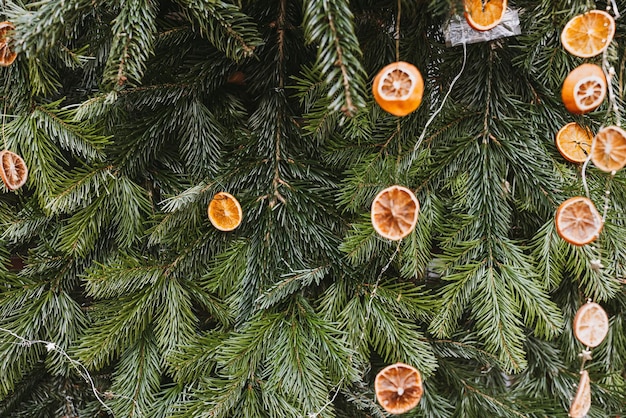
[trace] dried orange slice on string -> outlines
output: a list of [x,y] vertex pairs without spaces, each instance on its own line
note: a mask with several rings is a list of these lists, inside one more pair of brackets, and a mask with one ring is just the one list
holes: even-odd
[[371,209],[371,221],[376,232],[385,238],[392,240],[399,240],[410,234],[416,226],[419,212],[419,203],[412,191],[403,186],[395,185],[383,190],[374,198]]
[[565,201],[557,208],[555,220],[557,232],[559,236],[572,245],[581,246],[585,245],[597,239],[603,226],[602,218],[591,200],[585,197],[576,196]]
[[484,31],[492,29],[499,24],[502,20],[506,11],[507,5],[507,0],[464,0],[465,18],[470,27],[478,31]]
[[208,209],[208,216],[210,221],[218,230],[225,231],[231,231],[239,226],[243,218],[242,209],[237,199],[227,192],[218,192],[213,198],[209,204]]
[[607,84],[606,77],[601,67],[594,64],[585,63],[580,65],[570,72],[564,81],[562,88],[562,100],[567,110],[572,113],[577,114],[584,114],[590,112],[600,106],[606,97],[607,91]]
[[28,169],[22,157],[8,150],[0,151],[0,176],[6,187],[10,190],[15,190],[24,185],[27,180],[28,174]]
[[419,402],[423,394],[423,388],[421,375],[419,371],[412,366],[402,363],[396,363],[381,370],[377,375],[375,379],[375,387],[376,397],[381,406],[388,412],[392,414],[402,414],[414,408]]
[[587,58],[595,56],[607,49],[615,34],[615,22],[613,18],[609,13],[599,10],[592,10],[588,12],[574,17],[568,21],[561,33],[561,41],[564,48],[570,53],[578,57]]
[[406,62],[400,61],[389,64],[379,71],[374,80],[372,89],[374,98],[382,109],[396,116],[405,116],[416,110],[421,105],[424,89],[424,82],[421,74],[415,66]]
[[580,307],[575,316],[573,323],[573,331],[576,338],[583,344],[588,347],[596,347],[603,341],[607,334],[609,329],[609,320],[607,315],[603,308],[598,304],[593,302],[588,302]]
[[9,35],[15,28],[11,22],[5,21],[0,23],[0,65],[5,67],[11,65],[15,60],[17,56],[17,53],[13,51],[10,45],[10,40]]
[[561,128],[556,135],[556,147],[564,158],[570,162],[579,163],[584,162],[587,158],[591,149],[591,147],[593,136],[589,129],[584,128],[575,122],[570,122]]
[[596,135],[592,143],[591,155],[591,159],[595,166],[601,170],[611,172],[619,170],[626,165],[626,131],[616,126],[609,126],[600,130]]
[[576,395],[572,402],[569,412],[569,416],[572,418],[584,418],[587,414],[591,406],[591,396],[590,381],[588,373],[586,370],[581,371],[581,376],[578,387]]

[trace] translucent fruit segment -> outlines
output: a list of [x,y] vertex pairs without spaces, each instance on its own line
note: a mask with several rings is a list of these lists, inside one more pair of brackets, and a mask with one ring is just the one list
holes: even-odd
[[377,399],[381,406],[388,412],[392,414],[402,414],[414,408],[419,402],[423,393],[423,389],[421,375],[418,370],[411,366],[403,363],[396,363],[385,368],[378,373],[375,380],[375,390]]
[[602,342],[608,333],[609,327],[609,322],[607,314],[599,304],[591,302],[583,305],[579,309],[573,321],[573,331],[576,338],[583,344],[588,347],[596,347]]
[[372,204],[371,213],[371,219],[373,226],[377,233],[386,238],[393,240],[399,240],[410,234],[415,227],[417,222],[419,211],[419,203],[413,192],[402,186],[395,185],[382,190],[375,198]]
[[594,139],[591,152],[592,156],[591,159],[595,166],[603,171],[610,172],[619,170],[626,165],[626,131],[616,126],[609,126],[600,130]]
[[220,192],[215,195],[209,205],[208,210],[209,219],[216,228],[222,231],[229,231],[233,230],[239,226],[242,220],[242,210],[240,205],[236,198],[230,194],[225,192]]
[[410,74],[399,69],[394,69],[382,78],[382,82],[380,88],[381,96],[388,100],[393,99],[398,99],[400,100],[405,99],[410,95],[414,82]]
[[580,83],[576,92],[576,96],[581,104],[585,107],[591,107],[603,96],[604,90],[602,84],[593,79],[589,79]]
[[557,148],[563,157],[570,162],[580,163],[586,160],[590,152],[593,136],[589,129],[584,128],[575,122],[571,122],[562,127],[557,134],[556,139],[556,144]]
[[563,202],[557,210],[555,220],[557,232],[563,239],[573,245],[581,246],[589,243],[593,241],[598,237],[603,225],[602,219],[595,206],[588,198],[582,197],[574,197]]
[[6,187],[10,190],[14,190],[19,188],[26,183],[28,175],[28,169],[23,159],[18,155],[8,150],[0,151],[0,176]]
[[590,381],[588,373],[585,369],[581,373],[581,377],[579,383],[576,395],[572,402],[569,412],[569,416],[572,418],[582,418],[586,416],[591,406],[591,396]]
[[499,24],[502,20],[506,11],[507,5],[507,0],[490,0],[486,1],[482,0],[464,0],[465,17],[469,25],[474,29],[480,31],[485,31],[493,28]]
[[607,49],[615,34],[615,22],[613,18],[609,13],[599,10],[591,10],[589,12],[576,16],[569,21],[564,28],[561,34],[561,41],[564,48],[573,55],[580,57],[586,58],[595,56]]

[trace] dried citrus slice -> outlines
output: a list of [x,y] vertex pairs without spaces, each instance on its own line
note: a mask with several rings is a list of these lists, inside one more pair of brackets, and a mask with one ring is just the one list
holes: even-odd
[[373,95],[376,101],[382,109],[396,116],[405,116],[416,110],[421,105],[424,89],[424,82],[420,72],[415,66],[407,62],[399,61],[390,64],[384,67],[376,76],[373,83]]
[[603,225],[603,220],[591,200],[585,197],[578,196],[569,199],[563,202],[557,210],[555,220],[557,232],[563,239],[572,245],[581,246],[585,245],[593,241],[598,237]]
[[590,381],[588,373],[585,369],[581,372],[581,376],[576,395],[572,402],[569,412],[569,416],[572,418],[582,418],[586,416],[590,408],[591,404],[591,398]]
[[396,363],[385,368],[378,373],[375,379],[375,390],[378,401],[385,410],[392,414],[402,414],[414,408],[419,402],[423,393],[422,381],[420,372],[412,366],[402,363]]
[[626,165],[626,131],[616,126],[609,126],[600,130],[595,137],[592,143],[591,156],[592,161],[596,167],[604,171],[609,172],[620,170]]
[[591,145],[593,138],[593,136],[590,130],[584,128],[575,122],[571,122],[562,127],[558,132],[556,136],[556,147],[564,158],[571,162],[580,163],[585,161],[591,149]]
[[394,185],[383,190],[374,198],[371,209],[371,218],[373,226],[377,233],[386,238],[393,240],[399,240],[410,234],[416,226],[419,212],[419,203],[412,191],[402,186]]
[[585,63],[577,67],[569,73],[564,82],[562,88],[562,99],[565,106],[568,111],[575,114],[585,114],[599,107],[603,102],[607,92],[607,83],[605,75],[601,67],[594,64]]
[[474,29],[480,31],[485,31],[493,28],[499,24],[502,20],[507,8],[507,0],[464,0],[465,17],[468,24]]
[[595,56],[607,49],[615,33],[615,22],[613,18],[609,13],[599,10],[591,10],[589,12],[573,17],[565,26],[561,34],[561,41],[564,48],[573,55],[580,57],[586,58]]
[[212,199],[208,207],[208,216],[210,221],[218,230],[225,231],[229,231],[233,230],[239,226],[243,218],[242,209],[236,198],[227,192],[219,192]]
[[11,22],[5,21],[0,23],[0,66],[8,66],[12,64],[15,60],[18,54],[10,48],[10,40],[8,36],[10,32],[15,29],[14,25]]
[[20,188],[26,182],[28,175],[28,169],[22,157],[8,150],[0,151],[0,176],[6,187],[10,190],[14,190]]
[[607,334],[609,329],[609,320],[607,315],[603,308],[598,304],[593,302],[588,302],[580,307],[575,316],[573,323],[573,331],[576,338],[583,344],[588,347],[596,347],[603,341]]

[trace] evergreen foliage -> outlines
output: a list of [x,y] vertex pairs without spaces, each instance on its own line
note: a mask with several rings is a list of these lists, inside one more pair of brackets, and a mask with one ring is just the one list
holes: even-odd
[[[444,31],[451,16],[462,13],[462,1],[320,0],[53,0],[31,1],[6,0],[0,7],[1,18],[15,23],[12,45],[19,53],[16,63],[0,70],[3,146],[23,157],[30,171],[26,185],[16,191],[0,188],[0,417],[388,417],[374,399],[373,379],[389,363],[404,362],[419,368],[424,379],[424,397],[409,417],[565,417],[578,381],[581,345],[572,334],[572,317],[588,297],[603,305],[610,318],[610,332],[586,365],[592,380],[592,417],[626,416],[626,173],[611,176],[588,165],[583,176],[592,199],[607,216],[599,241],[579,249],[556,235],[554,211],[565,198],[586,194],[581,166],[564,161],[554,146],[554,135],[572,119],[594,129],[618,122],[625,108],[626,23],[618,18],[616,36],[605,55],[587,60],[612,66],[616,73],[611,86],[617,113],[608,102],[586,116],[569,115],[560,101],[560,85],[569,71],[584,60],[569,55],[559,43],[560,30],[572,16],[607,4],[585,0],[510,0],[520,15],[522,35],[460,46],[445,46]],[[427,84],[423,103],[417,111],[401,119],[383,112],[370,94],[372,78],[398,55],[419,68]],[[379,238],[370,221],[371,200],[382,188],[399,183],[415,191],[421,207],[417,228],[399,243]],[[207,217],[207,204],[216,192],[227,191],[239,199],[245,216],[239,229],[226,233],[213,228]],[[626,14],[626,1],[611,3]]]

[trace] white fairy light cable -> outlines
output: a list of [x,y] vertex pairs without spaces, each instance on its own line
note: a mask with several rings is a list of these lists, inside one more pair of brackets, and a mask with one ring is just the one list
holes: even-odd
[[463,45],[463,60],[461,68],[458,74],[454,78],[451,83],[448,90],[445,95],[439,107],[431,116],[426,123],[423,130],[414,147],[413,152],[411,159],[411,163],[412,165],[413,156],[417,151],[423,140],[427,132],[427,130],[430,125],[436,117],[442,110],[456,82],[458,81],[462,74],[466,65],[467,57],[467,46],[465,42],[461,45]]
[[144,416],[141,412],[137,403],[136,400],[123,395],[115,394],[108,392],[101,394],[96,387],[92,377],[86,367],[79,362],[73,359],[57,344],[51,341],[39,340],[31,340],[20,335],[10,330],[0,327],[0,331],[10,335],[20,341],[19,343],[12,343],[25,347],[30,347],[35,344],[39,344],[44,345],[47,351],[50,352],[54,351],[59,353],[71,364],[72,364],[79,374],[90,386],[98,402],[109,412],[113,415],[113,411],[104,401],[101,397],[101,395],[110,396],[127,399],[134,403],[138,416],[140,417]]
[[612,5],[612,8],[615,16],[615,19],[619,19],[621,16],[618,9],[617,4],[615,0],[610,0],[608,5],[607,8],[611,7],[610,5]]

